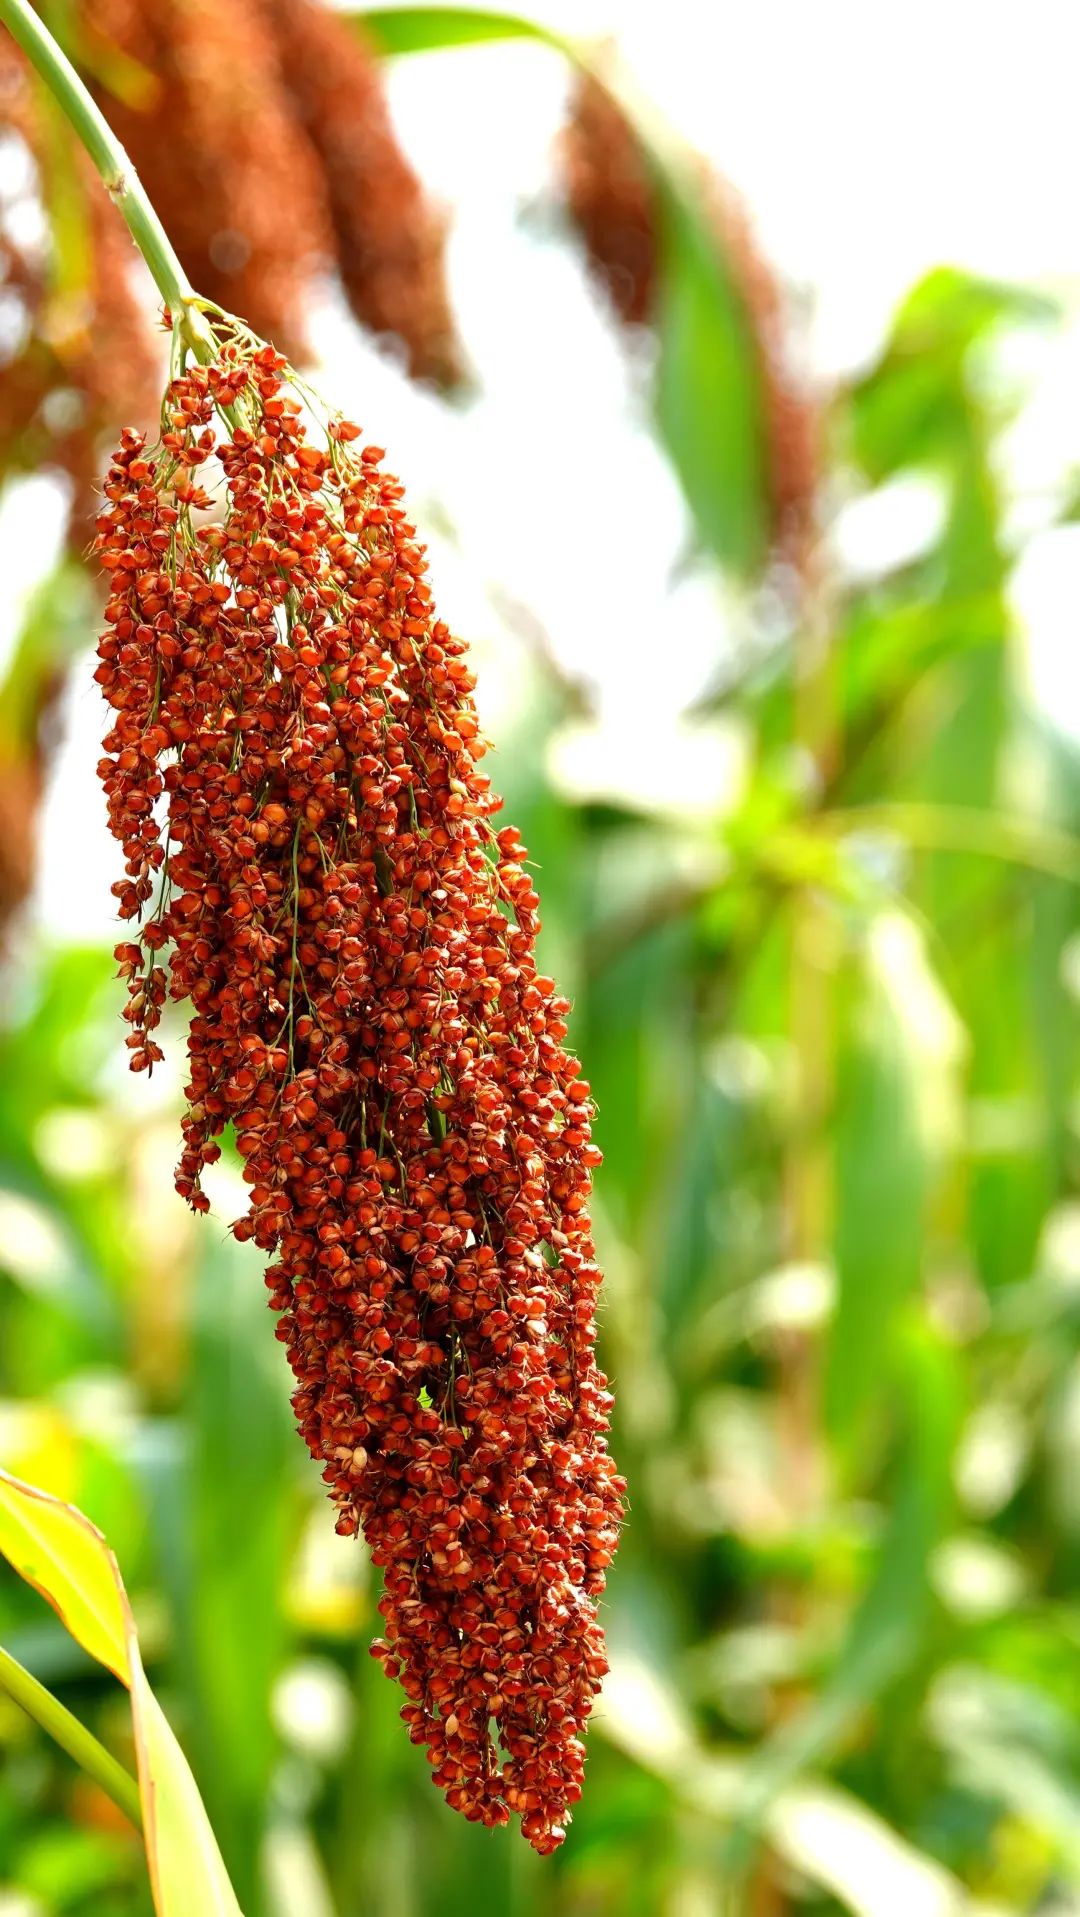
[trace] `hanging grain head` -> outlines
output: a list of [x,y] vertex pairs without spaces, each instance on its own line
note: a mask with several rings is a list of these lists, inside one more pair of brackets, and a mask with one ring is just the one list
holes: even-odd
[[449,387],[462,376],[445,275],[445,218],[430,200],[400,145],[389,112],[380,64],[359,31],[314,0],[259,0],[277,40],[282,73],[296,113],[320,159],[336,243],[339,272],[353,313],[365,328],[400,341],[410,374]]
[[[773,269],[762,253],[740,195],[702,160],[697,169],[697,189],[705,216],[751,324],[761,375],[773,546],[777,554],[802,570],[813,540],[819,465],[817,410],[792,362],[790,325],[784,296]],[[572,217],[583,239],[590,267],[626,324],[654,323],[660,299],[659,207],[637,136],[611,94],[597,80],[583,76],[575,86],[570,115],[557,148],[562,186]]]
[[206,297],[245,318],[256,330],[297,353],[306,347],[306,321],[313,285],[332,260],[334,245],[319,162],[286,94],[276,47],[258,0],[84,0],[83,29],[88,42],[117,48],[148,83],[126,98],[101,93],[102,106],[132,159],[192,284]]

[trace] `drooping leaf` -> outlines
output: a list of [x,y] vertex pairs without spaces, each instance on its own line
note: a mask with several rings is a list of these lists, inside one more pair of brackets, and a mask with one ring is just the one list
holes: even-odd
[[0,1551],[16,1571],[46,1597],[81,1646],[125,1683],[131,1697],[148,1864],[157,1917],[242,1917],[187,1761],[149,1685],[142,1666],[135,1626],[118,1566],[103,1536],[81,1512],[0,1471]]
[[118,1569],[102,1536],[79,1511],[0,1471],[0,1549],[15,1569],[47,1599],[77,1642],[124,1683],[131,1683],[125,1609]]

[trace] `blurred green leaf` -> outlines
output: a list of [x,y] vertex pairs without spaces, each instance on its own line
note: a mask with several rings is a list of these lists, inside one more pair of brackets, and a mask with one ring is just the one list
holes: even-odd
[[1049,1836],[1071,1883],[1080,1884],[1080,1737],[1074,1720],[1050,1698],[1020,1684],[1009,1683],[974,1666],[954,1666],[943,1671],[930,1700],[929,1715],[936,1736],[947,1753],[955,1775],[967,1788],[998,1799]]
[[535,40],[565,51],[568,44],[555,32],[528,18],[497,10],[453,7],[379,6],[369,9],[348,9],[346,16],[359,24],[381,53],[394,55],[518,39]]
[[86,567],[67,555],[31,594],[0,689],[0,757],[25,758],[36,748],[38,723],[43,705],[63,669],[83,645],[93,616],[94,592]]
[[657,418],[705,545],[740,574],[752,575],[763,563],[768,544],[764,457],[764,429],[760,367],[747,313],[736,291],[720,245],[690,187],[681,185],[673,171],[657,171],[662,223],[662,261],[657,328],[660,344],[657,378]]
[[891,1343],[903,1398],[903,1440],[895,1490],[871,1583],[855,1612],[834,1666],[811,1705],[764,1743],[746,1768],[733,1827],[732,1859],[746,1861],[748,1841],[779,1794],[801,1771],[830,1754],[866,1709],[905,1671],[918,1651],[931,1608],[930,1553],[946,1531],[953,1505],[952,1462],[963,1409],[961,1373],[954,1353],[924,1325],[913,1319]]
[[186,1400],[188,1451],[177,1472],[155,1472],[154,1514],[159,1543],[182,1594],[176,1614],[176,1683],[190,1723],[190,1743],[214,1826],[226,1834],[227,1862],[245,1907],[253,1913],[261,1906],[259,1863],[280,1739],[273,1717],[273,1688],[284,1667],[292,1638],[285,1614],[287,1576],[303,1511],[296,1476],[304,1461],[289,1410],[290,1379],[253,1262],[231,1238],[205,1247],[197,1275]]
[[970,393],[967,374],[969,350],[995,329],[1020,323],[1047,324],[1057,316],[1057,304],[1037,294],[942,267],[920,281],[898,311],[880,363],[854,387],[849,396],[848,418],[855,457],[873,479],[880,481],[901,469],[952,458],[968,444],[978,404]]
[[825,1405],[827,1422],[849,1463],[865,1442],[869,1412],[881,1410],[899,1315],[918,1283],[923,1265],[927,1203],[946,1151],[958,1144],[959,1072],[963,1056],[963,1032],[930,966],[924,944],[912,919],[888,912],[874,920],[859,954],[846,998],[845,1036],[841,1042],[836,1137],[835,1252],[838,1290],[827,1355]]

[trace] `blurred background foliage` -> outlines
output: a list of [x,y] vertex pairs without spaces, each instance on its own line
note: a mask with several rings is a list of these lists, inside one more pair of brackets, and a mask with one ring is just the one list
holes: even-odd
[[[760,341],[737,247],[711,223],[693,170],[663,161],[656,190],[656,417],[688,496],[684,563],[716,581],[710,657],[686,719],[736,758],[722,803],[675,803],[655,762],[615,795],[568,778],[561,746],[588,715],[589,688],[532,633],[524,594],[507,626],[515,697],[499,718],[497,776],[541,874],[546,962],[575,998],[574,1035],[600,1105],[596,1224],[608,1285],[601,1337],[617,1393],[615,1444],[632,1505],[605,1607],[614,1667],[593,1723],[586,1794],[564,1850],[542,1863],[506,1834],[477,1832],[445,1809],[397,1720],[397,1696],[367,1656],[378,1592],[362,1548],[335,1537],[315,1473],[292,1432],[285,1367],[265,1313],[258,1257],[227,1238],[235,1165],[202,1229],[171,1194],[179,1068],[130,1092],[106,946],[52,940],[28,905],[8,923],[0,1052],[0,1462],[76,1504],[105,1530],[123,1565],[151,1678],[185,1744],[248,1917],[407,1917],[497,1911],[509,1917],[706,1917],[737,1910],[754,1917],[982,1917],[1080,1912],[1080,1205],[1076,1199],[1080,957],[1080,736],[1040,701],[1011,586],[1032,534],[1076,515],[1069,473],[1034,515],[1011,483],[1008,444],[1027,403],[1024,377],[1060,322],[1046,298],[942,268],[911,290],[874,360],[815,403],[821,457],[797,550],[770,527]],[[116,1813],[0,1698],[0,1912],[11,1917],[139,1917],[149,1909],[139,1847]],[[32,813],[46,780],[51,683],[72,661],[87,675],[95,595],[78,558],[63,557],[29,604],[5,667],[0,743],[5,904],[33,883]],[[124,1699],[26,1587],[0,1569],[0,1640],[131,1763]],[[853,562],[847,532],[914,490],[933,504],[918,539]],[[612,562],[634,566],[637,527]]]

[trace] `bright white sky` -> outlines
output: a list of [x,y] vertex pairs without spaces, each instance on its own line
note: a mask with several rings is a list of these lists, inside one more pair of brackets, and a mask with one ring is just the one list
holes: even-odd
[[[534,9],[538,18],[580,37],[613,35],[637,80],[682,131],[745,191],[772,255],[794,280],[814,290],[824,363],[846,363],[871,347],[894,300],[927,265],[944,260],[985,272],[1027,279],[1078,273],[1076,81],[1080,51],[1080,11],[1064,0],[908,0],[902,9],[882,9],[858,0],[757,0],[749,6],[705,0],[548,0]],[[481,187],[493,172],[505,180],[515,156],[536,158],[536,129],[559,82],[556,60],[546,89],[539,74],[544,55],[533,48],[499,48],[461,58],[452,82],[445,57],[401,62],[394,82],[404,111],[420,108],[410,132],[432,176]],[[461,91],[453,126],[445,112],[447,85]]]
[[[560,765],[612,789],[644,780],[688,802],[720,793],[737,772],[737,756],[721,736],[688,740],[677,715],[723,646],[732,613],[706,575],[671,577],[687,545],[682,500],[646,429],[645,394],[563,234],[551,193],[551,149],[565,101],[566,72],[546,49],[523,44],[405,59],[393,69],[392,98],[406,145],[453,213],[451,266],[455,305],[483,390],[464,414],[417,393],[331,309],[318,326],[323,385],[389,450],[429,539],[442,610],[477,647],[485,717],[497,735],[521,718],[521,654],[504,627],[507,598],[531,610],[559,659],[595,685],[603,724],[598,735],[562,745]],[[853,369],[876,348],[894,304],[922,272],[943,261],[1073,294],[1080,285],[1080,166],[1075,103],[1080,12],[1066,1],[914,0],[888,11],[853,0],[759,0],[739,7],[688,0],[550,0],[536,12],[567,32],[614,35],[639,86],[744,191],[767,249],[800,295],[814,365],[823,379]],[[69,733],[48,809],[38,918],[55,933],[109,935],[109,882],[116,868],[94,775],[103,714],[86,665],[68,700]],[[1034,545],[1018,584],[1041,670],[1060,696],[1080,617],[1078,540],[1057,534]],[[1072,332],[1042,371],[1044,391],[1017,453],[1034,484],[1080,461],[1080,339]],[[38,482],[10,494],[0,514],[0,650],[16,628],[26,588],[50,561],[57,517],[48,486]],[[916,491],[899,498],[869,527],[871,540],[903,543],[928,515]]]

